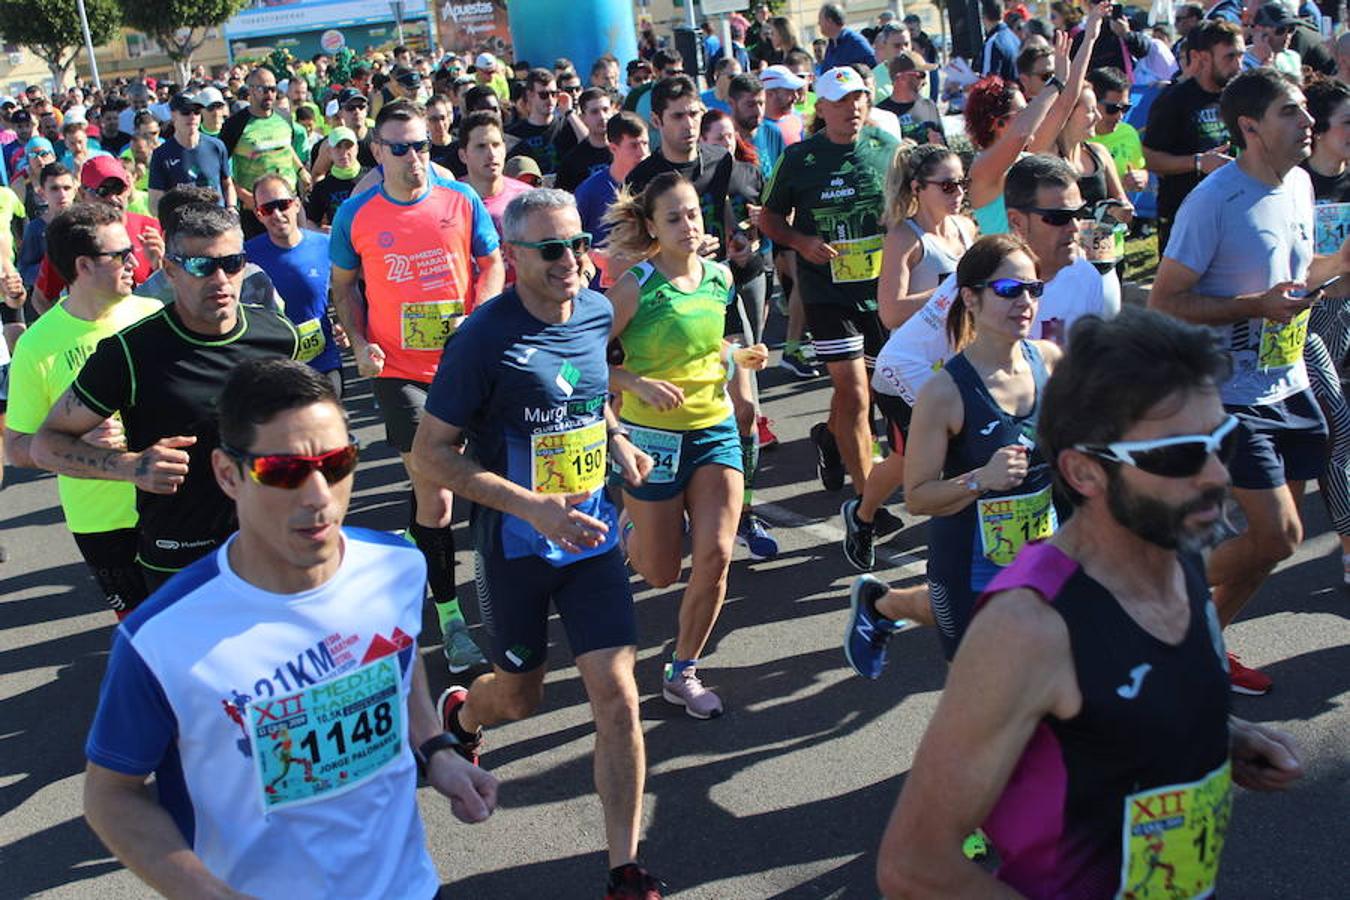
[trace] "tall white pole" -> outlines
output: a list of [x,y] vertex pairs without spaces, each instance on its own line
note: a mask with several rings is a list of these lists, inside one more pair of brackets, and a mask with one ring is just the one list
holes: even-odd
[[101,82],[85,6],[84,0],[77,0],[78,12],[80,17],[85,46],[95,87],[101,90]]

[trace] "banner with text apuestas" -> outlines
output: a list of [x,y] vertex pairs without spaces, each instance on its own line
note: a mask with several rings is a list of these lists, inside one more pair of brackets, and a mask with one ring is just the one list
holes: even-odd
[[486,51],[506,60],[513,56],[508,13],[505,0],[435,0],[435,16],[440,46],[453,52],[475,54]]

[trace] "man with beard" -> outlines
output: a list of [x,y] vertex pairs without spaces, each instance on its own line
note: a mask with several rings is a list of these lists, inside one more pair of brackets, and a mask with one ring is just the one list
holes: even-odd
[[[1298,165],[1311,151],[1311,123],[1302,92],[1291,78],[1267,67],[1238,75],[1225,89],[1219,106],[1224,123],[1242,154],[1201,183],[1184,202],[1161,262],[1150,299],[1152,307],[1191,322],[1218,328],[1235,370],[1221,388],[1223,405],[1240,422],[1238,450],[1231,467],[1235,499],[1245,514],[1248,530],[1220,546],[1209,559],[1208,573],[1221,623],[1228,625],[1255,594],[1276,565],[1293,554],[1303,538],[1298,505],[1307,479],[1319,476],[1325,468],[1327,426],[1312,392],[1303,356],[1311,307],[1326,282],[1350,270],[1350,240],[1336,253],[1315,257],[1313,191],[1307,172]],[[1269,677],[1230,658],[1233,691],[1262,695],[1272,686]]]
[[1207,21],[1193,28],[1187,41],[1195,76],[1175,83],[1163,91],[1153,103],[1143,137],[1145,159],[1149,170],[1159,176],[1158,204],[1159,248],[1166,246],[1173,220],[1184,199],[1204,177],[1232,159],[1228,152],[1230,136],[1219,114],[1219,93],[1239,72],[1245,47],[1241,31],[1237,25],[1221,21]]
[[[1039,440],[1052,464],[1057,487],[1076,507],[1072,518],[1047,542],[1029,545],[989,586],[966,634],[881,844],[877,877],[886,896],[1151,896],[1167,888],[1207,897],[1213,892],[1230,812],[1232,782],[1254,790],[1281,790],[1302,775],[1298,753],[1289,735],[1230,716],[1222,637],[1198,553],[1216,539],[1238,424],[1220,402],[1229,364],[1209,332],[1151,312],[1130,310],[1111,322],[1089,317],[1073,329],[1073,348],[1048,381],[1039,420]],[[1003,863],[993,875],[961,856],[961,839],[982,822]]]

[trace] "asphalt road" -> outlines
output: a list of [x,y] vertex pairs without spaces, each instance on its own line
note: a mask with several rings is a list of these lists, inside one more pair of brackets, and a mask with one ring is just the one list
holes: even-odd
[[[652,590],[636,582],[641,641],[638,674],[649,763],[642,857],[680,899],[875,897],[874,866],[878,839],[943,682],[944,670],[935,635],[916,630],[892,641],[892,665],[875,684],[851,675],[840,650],[852,572],[838,548],[840,494],[825,493],[817,482],[806,434],[829,400],[825,381],[790,382],[776,369],[766,375],[763,396],[783,445],[764,454],[758,499],[783,548],[778,560],[751,565],[738,549],[724,611],[704,659],[704,681],[727,701],[727,715],[708,722],[694,721],[659,697],[660,667],[672,641],[680,589]],[[80,818],[82,749],[113,629],[60,518],[53,478],[9,469],[0,503],[0,537],[10,554],[0,569],[0,897],[139,898],[149,891],[112,859]],[[1277,681],[1267,698],[1233,698],[1238,714],[1291,729],[1303,746],[1307,773],[1300,787],[1283,796],[1238,793],[1220,881],[1220,895],[1231,898],[1350,898],[1350,870],[1342,861],[1350,829],[1350,597],[1339,584],[1335,542],[1318,496],[1307,502],[1309,538],[1228,634],[1231,646]],[[555,620],[544,706],[531,720],[491,729],[484,764],[502,780],[501,806],[489,823],[471,827],[454,821],[444,800],[424,789],[419,796],[437,864],[452,896],[468,898],[595,898],[602,893],[605,866],[600,811],[591,783],[592,728],[581,685]],[[355,429],[369,450],[358,474],[350,523],[396,529],[407,517],[402,468],[383,446],[368,388],[357,382],[350,399]],[[925,527],[912,523],[883,547],[878,576],[911,582],[921,573]],[[422,639],[435,690],[447,683],[431,618]],[[461,597],[473,597],[471,562],[460,553]]]

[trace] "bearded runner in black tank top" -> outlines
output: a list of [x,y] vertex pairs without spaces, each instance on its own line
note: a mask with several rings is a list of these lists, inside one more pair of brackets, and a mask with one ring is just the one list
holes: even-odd
[[1054,545],[1029,546],[1010,567],[995,576],[982,600],[998,592],[1026,588],[1039,594],[1065,620],[1082,704],[1076,716],[1061,720],[1049,715],[1038,725],[984,827],[1003,859],[997,877],[1030,898],[1092,897],[1171,898],[1208,897],[1212,892],[1229,819],[1231,786],[1228,719],[1228,674],[1219,626],[1198,555],[1180,555],[1190,615],[1181,643],[1169,645],[1141,628],[1106,588]]

